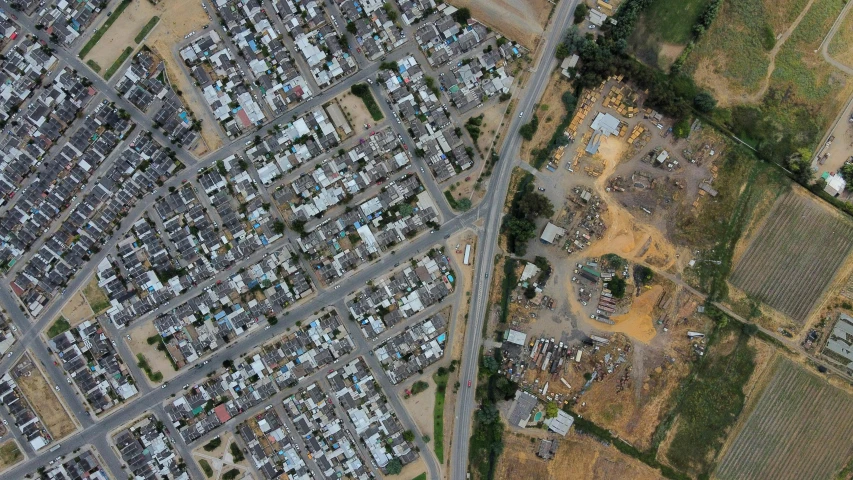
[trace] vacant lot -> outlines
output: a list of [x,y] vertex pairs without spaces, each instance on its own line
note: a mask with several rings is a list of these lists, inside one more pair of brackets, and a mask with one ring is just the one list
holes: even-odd
[[775,46],[777,37],[788,29],[809,0],[744,0],[737,2],[724,2],[712,26],[693,50],[686,65],[688,71],[692,71],[698,83],[714,92],[723,106],[758,92],[767,75],[770,64],[770,53]]
[[1,471],[19,462],[23,459],[23,455],[20,450],[15,440],[8,440],[0,446],[0,471]]
[[370,131],[374,131],[378,124],[374,125],[374,122],[366,108],[363,101],[358,97],[349,92],[345,92],[338,96],[333,100],[337,102],[345,116],[346,116],[354,135],[360,135],[365,131],[364,126],[366,124],[371,126]]
[[47,381],[38,368],[31,368],[29,376],[16,377],[16,382],[35,410],[37,414],[53,437],[54,441],[60,440],[76,430],[76,426],[55,393],[53,388]]
[[[152,321],[148,321],[140,326],[135,328],[128,332],[131,336],[131,340],[125,340],[134,355],[143,354],[152,372],[160,372],[163,376],[163,381],[171,380],[178,372],[173,367],[166,353],[157,349],[157,344],[151,345],[147,344],[147,338],[158,334],[157,330]],[[149,380],[146,375],[146,380],[150,384],[155,385]],[[139,360],[135,358],[131,361],[137,362]]]
[[111,66],[128,46],[136,45],[135,37],[157,12],[156,7],[149,1],[133,1],[125,9],[86,57],[104,68]]
[[573,431],[565,437],[559,437],[560,444],[554,459],[547,462],[536,455],[539,439],[547,437],[544,432],[537,432],[536,438],[514,433],[506,432],[504,436],[505,447],[497,466],[495,480],[543,479],[554,480],[569,478],[575,480],[618,479],[649,480],[662,478],[657,471],[634,459],[622,454],[615,448],[603,445],[592,437],[579,435]]
[[98,279],[94,275],[87,285],[83,288],[82,293],[95,315],[102,313],[110,307],[110,302],[104,290],[98,286]]
[[734,270],[731,279],[732,284],[801,324],[806,318],[847,257],[853,245],[853,223],[832,208],[801,193],[794,191],[779,199]]
[[830,478],[846,463],[851,453],[851,438],[853,434],[853,397],[783,357],[768,374],[773,374],[769,384],[758,399],[752,414],[745,420],[745,424],[720,462],[716,475],[719,479],[785,479]]
[[848,66],[853,67],[853,14],[850,13],[851,9],[848,9],[846,15],[831,41],[829,45],[828,52],[832,57]]
[[675,419],[666,438],[659,451],[659,457],[664,458],[676,469],[694,476],[703,476],[711,469],[713,459],[723,444],[726,431],[734,425],[744,406],[744,388],[754,371],[757,349],[749,344],[749,337],[741,332],[739,326],[731,324],[727,327],[718,327],[709,346],[709,352],[697,366],[694,374],[686,382],[674,412]]
[[553,8],[552,4],[546,0],[452,0],[450,3],[459,8],[469,8],[473,18],[494,29],[513,40],[517,41],[530,50],[535,50],[541,40],[544,29]]
[[658,0],[652,2],[642,15],[630,39],[630,45],[636,55],[649,65],[656,66],[662,69],[667,69],[678,56],[683,48],[692,37],[692,29],[699,15],[710,0]]
[[89,304],[83,294],[78,292],[68,301],[61,311],[61,314],[69,323],[73,327],[94,316],[94,312]]

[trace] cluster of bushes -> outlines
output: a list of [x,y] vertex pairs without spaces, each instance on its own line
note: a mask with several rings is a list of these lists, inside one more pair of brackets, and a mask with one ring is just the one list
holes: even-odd
[[369,88],[366,84],[361,83],[352,85],[351,89],[351,93],[361,98],[374,121],[378,121],[383,120],[384,116],[379,106],[376,102]]
[[509,212],[504,218],[502,225],[502,231],[507,237],[507,243],[509,251],[518,256],[525,256],[527,249],[527,242],[536,236],[536,220],[541,217],[547,218],[552,216],[554,212],[553,204],[546,196],[534,191],[533,176],[528,173],[522,179],[514,196]]
[[518,384],[509,380],[498,372],[502,359],[501,349],[495,349],[492,356],[481,355],[479,378],[485,377],[485,381],[478,382],[476,396],[480,403],[480,408],[476,411],[469,453],[471,468],[479,472],[479,478],[486,480],[493,480],[497,461],[504,448],[503,437],[504,428],[496,402],[514,399]]
[[468,132],[472,139],[475,145],[481,133],[481,128],[483,120],[483,114],[469,118],[465,124],[465,128]]
[[468,198],[462,198],[458,199],[454,198],[452,192],[445,190],[444,194],[447,201],[451,208],[458,211],[466,211],[471,208],[472,204],[471,200]]
[[563,133],[569,125],[574,114],[577,104],[577,97],[574,93],[567,91],[561,97],[566,113],[562,120],[555,129],[547,145],[542,148],[533,150],[531,153],[533,157],[531,163],[533,167],[539,169],[545,164],[557,148],[568,143],[568,139]]
[[519,133],[525,140],[530,141],[533,137],[538,129],[539,122],[538,117],[534,114],[530,122],[524,125],[519,129]]

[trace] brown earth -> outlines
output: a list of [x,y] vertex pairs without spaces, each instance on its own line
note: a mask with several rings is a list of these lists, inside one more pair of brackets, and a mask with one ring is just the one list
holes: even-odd
[[531,51],[535,50],[541,41],[545,26],[554,7],[548,0],[452,0],[451,4],[458,8],[468,8],[474,19],[490,27],[511,39],[520,43]]
[[[429,385],[427,389],[407,399],[403,399],[403,404],[410,414],[421,433],[432,438],[434,429],[433,414],[435,403],[435,398],[436,386],[430,377],[424,376],[419,376],[416,380],[426,381]],[[405,384],[405,389],[410,390],[413,382]]]
[[[131,340],[123,339],[135,356],[140,353],[144,355],[153,372],[160,371],[163,375],[163,381],[168,381],[175,377],[178,373],[173,367],[166,355],[168,353],[157,350],[156,345],[148,345],[147,340],[148,337],[158,334],[157,330],[152,321],[148,321],[139,326],[134,328],[127,333],[131,335]],[[155,386],[145,375],[145,379],[150,385]],[[135,363],[138,359],[134,358],[129,360]]]
[[66,304],[61,311],[61,315],[70,323],[71,327],[75,327],[84,321],[94,316],[94,312],[82,293],[77,292]]
[[11,466],[20,462],[25,458],[17,443],[14,439],[11,439],[0,445],[0,472]]
[[110,307],[110,303],[105,291],[98,286],[98,280],[96,276],[93,276],[88,283],[82,290],[82,294],[85,298],[94,314],[99,314],[106,310]]
[[55,441],[62,439],[78,429],[77,427],[55,393],[53,388],[47,381],[39,368],[35,368],[30,371],[30,375],[15,378],[22,392],[27,398],[30,404]]
[[[360,136],[364,136],[368,135],[370,131],[375,131],[388,120],[384,118],[378,122],[374,122],[361,99],[350,93],[346,92],[336,97],[335,98],[344,114],[347,118],[353,131],[352,135]],[[371,125],[365,131],[364,124]]]
[[633,301],[629,311],[625,314],[612,317],[615,324],[613,325],[602,324],[599,328],[605,331],[623,333],[632,338],[640,341],[644,343],[648,343],[654,338],[657,333],[653,324],[652,312],[656,305],[664,289],[659,285],[657,285],[652,288],[644,292]]
[[[539,439],[520,434],[504,432],[505,447],[498,463],[495,478],[499,480],[553,480],[570,478],[574,480],[623,479],[642,480],[662,478],[657,471],[636,460],[622,454],[613,447],[606,447],[592,437],[579,435],[572,431],[564,438],[559,438],[560,445],[554,459],[547,461],[538,457],[535,450],[538,446]],[[536,437],[544,436],[544,432]]]
[[531,141],[523,141],[520,154],[521,158],[528,162],[532,161],[531,154],[532,150],[544,147],[548,142],[553,134],[556,127],[567,113],[561,99],[563,93],[571,89],[571,83],[561,75],[559,70],[555,70],[550,77],[546,88],[535,112],[539,120],[539,126]]

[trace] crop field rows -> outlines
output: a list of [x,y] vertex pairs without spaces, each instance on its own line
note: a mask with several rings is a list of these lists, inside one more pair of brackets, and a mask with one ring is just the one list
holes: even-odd
[[773,377],[759,399],[753,412],[721,461],[715,476],[720,479],[793,479],[831,478],[846,462],[853,450],[853,397],[829,384],[785,358],[778,363]]
[[853,224],[839,214],[833,214],[814,200],[792,192],[779,199],[769,214],[765,224],[736,266],[731,278],[732,284],[749,294],[802,324],[818,299],[827,287],[853,247]]

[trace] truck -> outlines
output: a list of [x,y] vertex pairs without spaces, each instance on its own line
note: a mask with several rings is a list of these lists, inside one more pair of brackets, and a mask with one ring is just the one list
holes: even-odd
[[60,449],[61,448],[61,444],[56,444],[56,445],[51,448],[50,448],[49,452],[54,452]]

